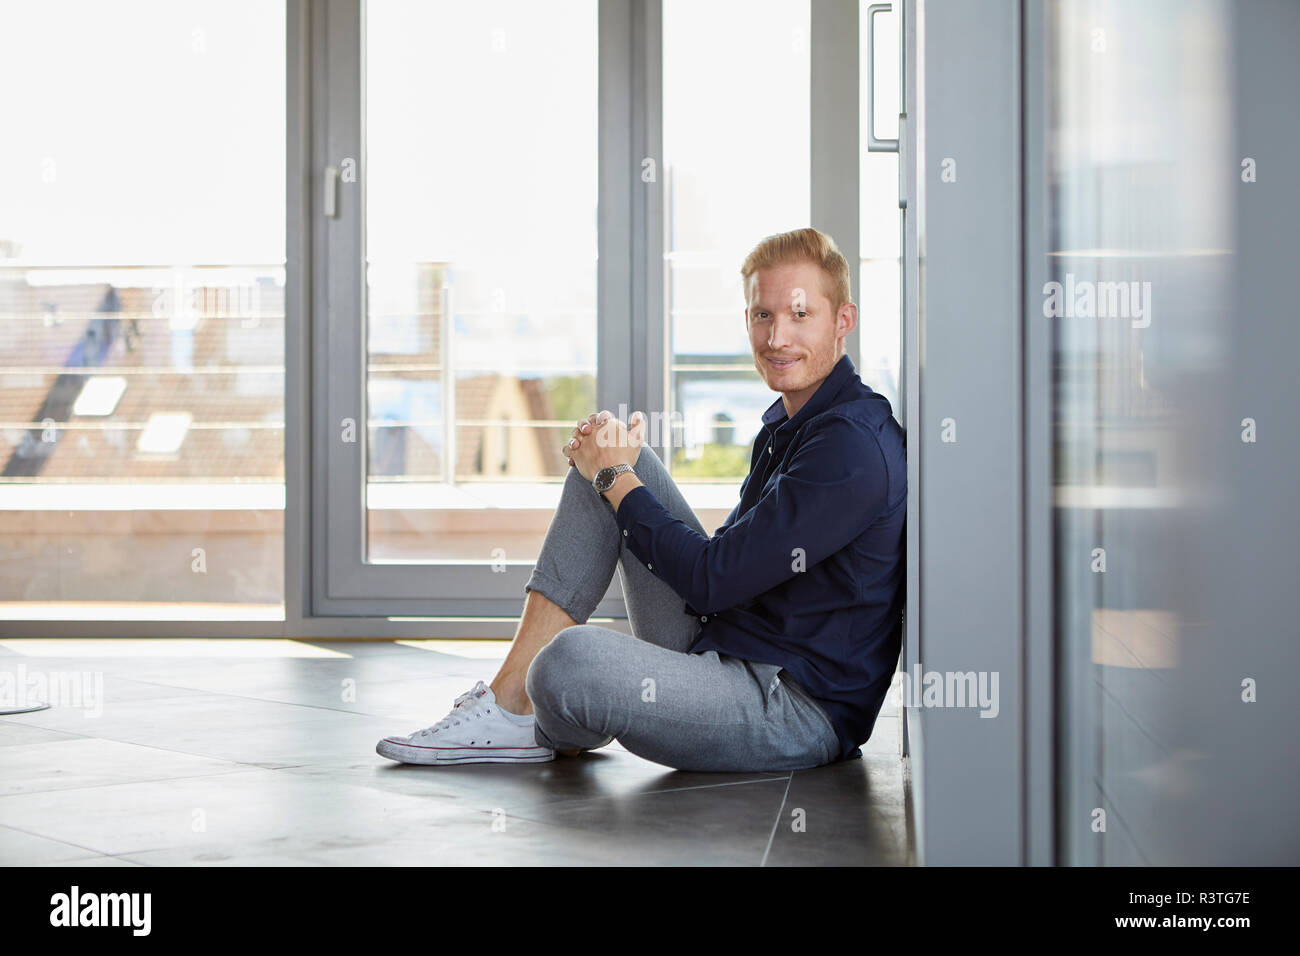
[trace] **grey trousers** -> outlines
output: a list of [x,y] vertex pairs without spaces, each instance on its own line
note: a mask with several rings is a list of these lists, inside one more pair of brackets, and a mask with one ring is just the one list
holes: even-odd
[[[712,651],[689,653],[701,623],[686,611],[684,599],[626,548],[612,507],[574,467],[569,470],[559,504],[526,588],[545,595],[579,624],[562,629],[533,659],[524,685],[535,710],[537,744],[557,749],[598,749],[617,739],[621,746],[642,758],[680,770],[749,772],[805,769],[836,761],[840,745],[825,710],[776,665],[751,662]],[[676,516],[704,535],[703,528],[653,449],[643,446],[634,468],[637,478]],[[633,635],[586,623],[605,594],[617,567]]]

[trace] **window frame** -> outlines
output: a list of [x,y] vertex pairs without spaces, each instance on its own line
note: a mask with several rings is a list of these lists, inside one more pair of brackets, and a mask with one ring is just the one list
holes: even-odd
[[[6,620],[6,636],[42,637],[335,638],[428,638],[430,619],[453,618],[457,637],[510,638],[518,620],[525,570],[492,575],[495,590],[479,599],[428,599],[429,574],[448,570],[435,566],[383,565],[368,569],[392,578],[367,594],[371,580],[348,562],[360,563],[362,460],[359,444],[345,474],[329,468],[331,421],[360,414],[340,398],[342,381],[331,377],[331,358],[343,358],[340,303],[360,304],[361,261],[359,237],[344,234],[360,228],[357,202],[363,197],[365,169],[352,196],[340,188],[340,220],[324,220],[323,171],[326,156],[361,158],[361,0],[286,0],[286,176],[284,620],[128,620]],[[598,403],[616,410],[621,400],[646,409],[665,408],[669,393],[662,188],[645,189],[640,180],[641,157],[662,155],[662,0],[599,0],[599,113]],[[852,268],[854,288],[858,290],[858,208],[844,201],[846,183],[857,193],[857,122],[836,126],[835,117],[856,112],[858,100],[857,5],[810,0],[810,41],[838,52],[812,58],[811,224],[834,235]],[[596,614],[614,618],[609,626],[627,630],[617,579]],[[331,595],[326,575],[332,551],[341,583],[356,596]],[[363,362],[355,355],[342,367],[355,388],[362,380]],[[348,247],[356,253],[348,270],[329,268]],[[858,362],[858,331],[849,336],[848,353]],[[349,501],[356,514],[346,521],[334,512]]]
[[[507,563],[505,573],[486,573],[487,567],[449,563],[369,564],[364,560],[365,521],[364,332],[364,67],[364,0],[331,0],[311,9],[313,121],[310,203],[314,294],[323,306],[313,313],[313,394],[323,397],[313,416],[312,575],[311,612],[315,615],[516,617],[532,562]],[[599,118],[597,316],[597,406],[663,409],[668,401],[671,359],[665,306],[667,263],[664,254],[664,180],[662,165],[663,0],[599,0]],[[857,6],[810,2],[810,39],[832,53],[811,59],[811,224],[833,235],[851,265],[853,289],[858,289],[858,125],[837,120],[859,108]],[[340,188],[337,219],[323,216],[323,170],[347,157],[358,159],[358,182]],[[626,610],[617,578],[595,615],[625,620]],[[356,442],[338,441],[342,422],[349,417],[356,423]],[[641,180],[642,160],[654,157],[658,174],[651,183]],[[666,461],[671,435],[662,434],[653,449]],[[859,334],[855,328],[846,345],[857,363]]]

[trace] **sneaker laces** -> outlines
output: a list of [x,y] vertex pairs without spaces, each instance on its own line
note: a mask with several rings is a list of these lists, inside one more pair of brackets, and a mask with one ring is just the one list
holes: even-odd
[[439,721],[432,725],[415,732],[410,736],[424,736],[461,723],[462,718],[468,719],[470,713],[475,711],[479,700],[486,695],[488,688],[480,679],[472,689],[456,697],[451,712]]

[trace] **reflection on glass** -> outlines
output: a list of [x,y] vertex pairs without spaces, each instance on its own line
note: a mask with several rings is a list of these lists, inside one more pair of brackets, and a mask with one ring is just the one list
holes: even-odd
[[535,558],[569,465],[559,451],[576,419],[596,410],[597,3],[593,0],[546,5],[527,2],[464,4],[372,0],[366,6],[367,317],[368,545],[370,561],[490,561],[495,554],[515,563]]
[[[1211,383],[1222,362],[1222,316],[1230,280],[1230,196],[1223,170],[1232,168],[1227,86],[1229,33],[1223,4],[1158,2],[1135,5],[1063,0],[1050,6],[1047,59],[1051,87],[1047,151],[1050,194],[1048,285],[1043,289],[1042,316],[1054,329],[1053,425],[1056,481],[1057,615],[1068,731],[1063,815],[1070,863],[1129,865],[1176,862],[1187,845],[1172,808],[1190,797],[1186,785],[1198,757],[1188,716],[1203,702],[1185,700],[1179,689],[1194,627],[1195,536],[1206,495],[1206,421],[1213,417]],[[1092,830],[1098,808],[1107,813],[1105,839]]]

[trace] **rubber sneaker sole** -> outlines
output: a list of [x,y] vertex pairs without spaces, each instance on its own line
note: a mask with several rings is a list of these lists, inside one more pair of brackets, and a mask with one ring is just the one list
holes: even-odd
[[555,753],[552,749],[538,746],[528,747],[456,747],[415,745],[386,737],[377,744],[376,751],[379,755],[403,763],[425,765],[450,765],[474,763],[535,763],[555,760]]

